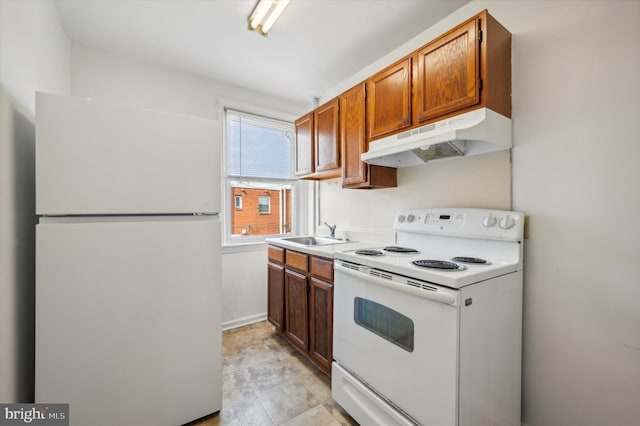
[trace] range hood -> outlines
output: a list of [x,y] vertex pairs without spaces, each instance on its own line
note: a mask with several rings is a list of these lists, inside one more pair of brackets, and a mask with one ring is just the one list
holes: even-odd
[[429,161],[462,156],[467,156],[512,148],[512,134],[511,119],[487,108],[482,108],[377,140],[370,143],[368,152],[361,155],[361,160],[370,164],[397,168],[423,164]]

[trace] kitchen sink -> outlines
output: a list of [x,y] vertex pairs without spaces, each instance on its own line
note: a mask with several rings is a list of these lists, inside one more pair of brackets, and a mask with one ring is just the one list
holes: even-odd
[[341,244],[349,241],[341,239],[324,237],[305,236],[300,237],[285,237],[280,239],[283,241],[294,243],[306,246],[322,246],[326,245]]

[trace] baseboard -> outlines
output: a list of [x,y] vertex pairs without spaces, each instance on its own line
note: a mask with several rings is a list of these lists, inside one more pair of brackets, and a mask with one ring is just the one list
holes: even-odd
[[222,325],[222,330],[224,331],[244,326],[254,323],[266,320],[267,318],[267,312],[258,314],[244,317],[223,322]]

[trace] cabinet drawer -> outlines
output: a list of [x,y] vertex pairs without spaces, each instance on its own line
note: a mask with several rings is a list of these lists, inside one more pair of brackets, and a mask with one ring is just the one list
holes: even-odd
[[317,257],[313,256],[310,260],[310,273],[313,275],[326,281],[333,282],[333,263],[331,260]]
[[294,251],[286,250],[286,266],[304,272],[308,272],[308,255]]
[[284,256],[285,250],[282,248],[274,246],[268,246],[268,258],[270,261],[282,264],[284,263]]

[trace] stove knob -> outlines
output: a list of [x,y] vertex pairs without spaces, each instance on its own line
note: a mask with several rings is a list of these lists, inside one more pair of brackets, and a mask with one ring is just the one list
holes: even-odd
[[490,214],[484,218],[482,222],[483,226],[487,228],[490,228],[496,225],[497,219],[491,214]]
[[405,216],[403,215],[399,215],[397,220],[398,220],[399,223],[403,223],[405,220]]
[[411,223],[412,222],[414,221],[415,217],[413,214],[409,214],[407,217],[407,222]]
[[505,230],[512,228],[515,224],[515,220],[510,218],[510,217],[508,214],[505,218],[501,219],[499,223],[499,227]]

